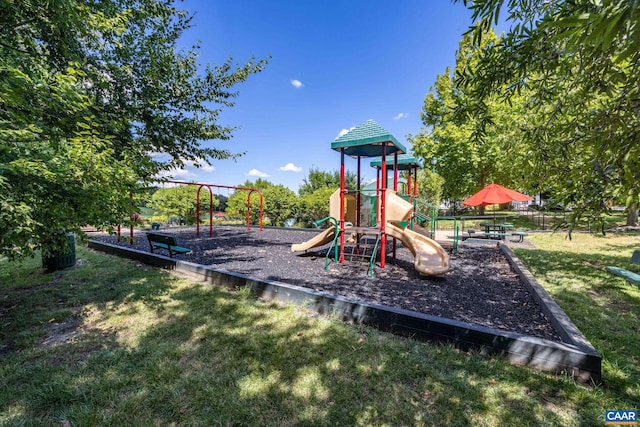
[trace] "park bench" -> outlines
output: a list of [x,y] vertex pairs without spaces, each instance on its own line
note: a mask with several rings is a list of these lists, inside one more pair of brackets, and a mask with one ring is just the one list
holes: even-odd
[[[606,270],[610,273],[618,276],[628,281],[640,286],[640,274],[631,271],[623,268],[612,266],[605,266]],[[635,250],[632,255],[630,263],[640,265],[640,250]]]
[[159,233],[150,232],[146,232],[147,237],[150,245],[150,251],[154,254],[154,248],[159,248],[167,250],[169,253],[170,257],[172,257],[174,253],[187,253],[191,251],[191,249],[184,247],[178,246],[175,236]]

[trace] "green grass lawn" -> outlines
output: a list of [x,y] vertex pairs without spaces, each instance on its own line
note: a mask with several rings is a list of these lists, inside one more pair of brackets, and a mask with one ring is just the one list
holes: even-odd
[[538,249],[516,252],[604,357],[604,386],[584,387],[567,378],[506,364],[501,360],[444,346],[422,343],[305,312],[302,308],[259,302],[243,291],[231,292],[129,261],[77,248],[78,264],[74,268],[52,273],[43,272],[38,258],[15,264],[0,259],[0,362],[0,425],[54,425],[58,426],[113,425],[201,425],[205,426],[382,425],[565,426],[604,425],[604,410],[640,408],[640,289],[604,272],[604,265],[626,266],[633,247],[640,247],[640,236],[606,237],[578,234],[570,241],[560,234],[529,236]]

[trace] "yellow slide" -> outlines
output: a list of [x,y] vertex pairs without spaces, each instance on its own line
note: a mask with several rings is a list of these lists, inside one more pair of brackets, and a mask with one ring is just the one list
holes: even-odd
[[321,246],[330,243],[334,239],[335,233],[335,227],[331,227],[324,230],[319,234],[315,236],[309,240],[305,242],[297,244],[292,244],[291,248],[292,252],[305,251],[315,247]]
[[414,256],[414,267],[419,274],[431,276],[443,275],[451,270],[449,255],[437,242],[423,235],[406,228],[402,228],[391,223],[387,222],[385,229],[386,235],[399,239],[411,252]]
[[394,223],[406,221],[410,218],[413,211],[413,206],[408,202],[401,198],[393,191],[387,190],[386,209],[386,216],[385,233],[389,236],[400,240],[412,253],[414,257],[414,268],[422,275],[434,276],[443,275],[451,270],[449,254],[435,241],[423,235],[406,228],[402,228]]

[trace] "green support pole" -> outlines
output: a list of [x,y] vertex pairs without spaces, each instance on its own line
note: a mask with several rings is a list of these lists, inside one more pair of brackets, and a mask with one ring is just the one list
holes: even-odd
[[457,220],[454,216],[454,238],[453,253],[456,254],[457,254],[458,249],[459,237],[459,228],[457,224]]
[[436,208],[435,205],[432,209],[431,231],[431,239],[435,239],[436,230],[436,226],[437,218]]
[[325,259],[325,270],[328,270],[329,258],[330,253],[332,248],[334,249],[334,261],[338,260],[339,254],[339,245],[336,245],[336,242],[340,233],[340,229],[338,220],[332,216],[328,216],[320,220],[315,221],[315,224],[318,226],[329,220],[333,221],[334,231],[334,238],[331,245],[328,250]]

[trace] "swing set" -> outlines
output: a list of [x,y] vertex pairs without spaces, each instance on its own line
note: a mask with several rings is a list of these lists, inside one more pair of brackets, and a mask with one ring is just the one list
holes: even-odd
[[181,181],[169,180],[164,182],[182,185],[198,185],[198,190],[196,194],[196,235],[200,237],[200,193],[203,188],[207,188],[209,192],[209,237],[213,237],[213,192],[212,188],[233,190],[248,191],[247,200],[246,223],[247,230],[250,230],[251,216],[251,195],[256,192],[259,196],[259,228],[261,232],[263,229],[263,195],[259,189],[250,187],[234,186]]
[[[183,185],[194,185],[198,186],[198,190],[196,194],[196,235],[200,238],[200,193],[203,188],[207,188],[209,195],[209,237],[213,237],[213,192],[212,188],[232,190],[247,191],[246,229],[250,231],[251,221],[251,196],[254,192],[259,195],[259,230],[263,231],[263,196],[260,190],[256,188],[239,186],[230,186],[204,183],[169,180],[162,182]],[[133,244],[134,228],[133,216],[137,214],[132,214],[131,217],[129,239],[130,243]],[[117,237],[121,238],[121,225],[117,226]]]

